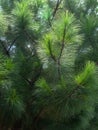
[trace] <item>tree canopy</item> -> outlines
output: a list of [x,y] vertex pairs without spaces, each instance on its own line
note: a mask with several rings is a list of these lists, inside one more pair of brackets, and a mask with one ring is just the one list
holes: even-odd
[[98,0],[0,0],[0,129],[3,130],[89,130],[97,130],[98,126],[97,122],[98,122],[98,77]]

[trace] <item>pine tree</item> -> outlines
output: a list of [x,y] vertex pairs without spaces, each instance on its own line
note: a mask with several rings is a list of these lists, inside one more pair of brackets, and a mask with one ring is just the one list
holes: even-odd
[[87,129],[96,130],[98,129],[97,122],[98,106],[97,102],[98,98],[97,76],[98,78],[97,66],[98,58],[97,54],[98,46],[97,48],[98,36],[98,20],[97,15],[98,11],[97,7],[98,3],[96,0],[76,1],[78,0],[54,0],[56,1],[48,0],[0,0],[0,68],[0,129],[5,130],[33,130],[44,130],[89,130]]

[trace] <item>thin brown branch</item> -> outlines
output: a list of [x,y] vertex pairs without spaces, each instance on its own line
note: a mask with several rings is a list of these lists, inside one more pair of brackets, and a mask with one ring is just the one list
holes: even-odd
[[32,40],[32,36],[25,30],[24,31],[30,43],[31,42],[33,45],[33,51],[35,55],[36,53],[36,48],[34,47],[36,43],[36,42],[33,38]]
[[0,43],[3,49],[5,54],[9,57],[10,55],[9,50],[8,52],[7,48],[2,40],[0,40]]
[[59,55],[58,60],[60,60],[64,49],[65,40],[66,28],[65,26],[63,33],[63,36],[62,41],[61,50]]
[[52,19],[54,18],[58,10],[60,5],[63,0],[57,0],[56,7],[55,7],[53,12],[52,15],[53,16]]
[[8,50],[9,52],[10,50],[17,40],[18,38],[17,36],[12,42],[9,47]]
[[28,84],[29,85],[31,86],[31,81],[28,80],[28,79],[21,75],[21,76]]
[[34,77],[33,79],[32,77],[31,84],[34,85],[34,84],[40,76],[42,71],[42,65],[41,65],[38,71],[38,72]]
[[36,44],[36,41],[32,39],[32,37],[25,29],[24,31],[26,35],[32,43],[33,45]]
[[41,65],[38,71],[39,72],[35,74],[37,75],[33,75],[35,76],[31,79],[25,78],[25,77],[21,75],[21,76],[28,84],[29,85],[32,87],[37,80],[41,74],[42,70],[42,65]]
[[50,53],[51,58],[56,62],[57,61],[55,55],[54,56],[52,50],[51,45],[49,40],[48,44]]
[[64,48],[65,40],[66,29],[66,25],[63,32],[63,35],[61,47],[60,54],[59,55],[57,65],[58,63],[58,73],[60,80],[61,78],[61,60],[60,62]]
[[61,79],[61,69],[60,60],[58,60],[57,63],[57,68],[59,79],[60,81]]

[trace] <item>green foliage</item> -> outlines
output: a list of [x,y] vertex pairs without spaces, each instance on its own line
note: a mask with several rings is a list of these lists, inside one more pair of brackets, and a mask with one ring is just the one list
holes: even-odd
[[38,86],[42,88],[44,90],[50,92],[48,91],[52,91],[51,90],[48,85],[46,81],[44,80],[46,79],[39,79],[36,84],[36,86]]
[[[17,94],[16,95],[16,90],[11,88],[11,85],[10,74],[13,68],[13,64],[11,60],[1,55],[0,56],[0,65],[1,63],[0,68],[0,96],[1,94],[0,99],[0,109],[1,113],[0,117],[1,125],[5,125],[6,123],[6,127],[11,126],[13,123],[14,122],[21,117],[21,113],[22,113],[24,108],[23,105],[22,101],[21,100]],[[9,119],[10,117],[10,121]]]
[[[54,60],[56,60],[58,56],[59,58],[60,51],[62,47],[62,44],[64,44],[64,48],[63,46],[64,49],[67,44],[79,43],[78,44],[82,42],[83,37],[80,33],[79,35],[80,28],[78,24],[77,25],[76,20],[73,14],[71,14],[67,11],[66,13],[63,13],[59,15],[59,18],[54,21],[52,30],[51,30],[45,35],[43,37],[42,41],[39,43],[38,48],[38,52],[40,57],[45,60],[45,58],[49,58],[50,57]],[[57,49],[58,51],[55,50]]]
[[32,16],[33,16],[30,10],[28,5],[28,1],[22,0],[22,2],[17,2],[15,3],[15,7],[13,11],[13,13],[15,20],[14,18],[16,30],[19,32],[17,33],[23,33],[20,31],[24,31],[25,33],[25,30],[30,30],[32,26],[32,21],[33,23],[32,19],[33,21]]
[[98,119],[97,117],[98,113],[98,72],[97,68],[98,60],[98,27],[97,8],[98,2],[95,0],[88,0],[84,1],[78,0],[14,0],[0,0],[0,113],[0,129],[5,130],[47,130],[87,130],[89,129],[94,130],[98,129],[97,123]]
[[76,75],[76,80],[75,78],[77,85],[84,85],[90,80],[91,80],[92,77],[91,77],[94,72],[95,68],[95,67],[94,63],[92,63],[88,62],[86,65],[86,66],[83,72],[81,73],[77,76]]
[[10,13],[13,8],[15,0],[0,0],[0,5],[4,8],[2,9],[6,12],[4,13]]
[[[95,91],[94,81],[93,77],[95,68],[94,63],[92,63],[88,62],[85,67],[83,72],[76,77],[75,76],[75,81],[67,82],[65,80],[61,80],[63,81],[59,83],[59,85],[55,83],[55,86],[51,86],[51,83],[47,82],[43,79],[42,80],[38,80],[36,85],[40,87],[39,88],[37,91],[38,98],[39,104],[43,104],[41,105],[46,107],[45,108],[43,111],[43,113],[42,117],[45,117],[46,121],[47,119],[47,115],[50,120],[50,121],[54,120],[54,126],[52,126],[52,121],[51,124],[48,126],[52,129],[60,129],[62,126],[62,130],[67,129],[69,130],[73,128],[74,129],[83,129],[89,126],[89,122],[93,117],[94,109],[95,95],[92,94],[94,94],[96,90]],[[70,127],[70,123],[71,121],[71,125]],[[75,83],[76,81],[77,83],[77,84]],[[50,84],[50,86],[47,85]],[[64,126],[63,128],[62,125]],[[39,100],[40,99],[42,100]]]
[[[1,106],[1,113],[2,113],[0,117],[1,119],[2,124],[4,124],[5,125],[6,123],[6,127],[14,125],[12,124],[16,122],[15,121],[19,120],[21,117],[24,111],[24,105],[21,99],[17,94],[15,89],[9,89],[11,88],[7,89],[5,95],[2,95],[2,102],[0,106]],[[10,121],[9,119],[10,117]]]
[[4,81],[2,80],[7,80],[8,78],[9,73],[10,75],[10,70],[12,70],[13,66],[13,64],[11,60],[1,54],[0,55],[0,65],[1,63],[0,68],[0,82]]
[[72,14],[67,11],[65,12],[67,13],[61,13],[58,20],[57,18],[53,25],[53,29],[58,39],[58,40],[62,41],[63,38],[62,37],[65,31],[65,36],[64,41],[65,39],[65,44],[76,43],[80,43],[82,39],[82,37],[83,36],[79,35],[80,28],[79,25],[78,25],[76,20],[73,14]]
[[6,15],[5,17],[1,11],[0,14],[0,36],[3,36],[4,34],[7,30],[7,26],[8,24],[6,20]]

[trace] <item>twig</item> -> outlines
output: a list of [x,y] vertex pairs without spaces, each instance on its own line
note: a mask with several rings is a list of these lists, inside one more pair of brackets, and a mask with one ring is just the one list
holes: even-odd
[[9,52],[4,44],[4,43],[1,39],[0,42],[4,50],[5,53],[9,58],[10,56]]
[[25,30],[24,30],[26,35],[27,35],[29,39],[33,44],[33,45],[36,44],[36,41],[32,39],[31,35]]
[[51,57],[55,62],[57,61],[55,56],[53,55],[51,45],[49,40],[48,44]]
[[10,45],[10,48],[9,46],[8,51],[10,51],[10,50],[17,40],[18,38],[17,36],[12,42]]
[[42,65],[41,65],[38,71],[38,72],[32,80],[31,79],[31,84],[34,85],[34,84],[40,76],[42,71]]
[[30,79],[23,77],[25,76],[19,75],[32,87],[36,81],[39,77],[41,73],[42,69],[42,66],[40,66],[40,67],[37,74],[33,77],[35,78]]
[[31,41],[33,45],[33,49],[35,54],[36,54],[36,48],[34,46],[36,43],[36,41],[32,39],[31,35],[25,30],[24,31],[27,36],[28,39],[29,37],[29,41]]
[[58,59],[59,61],[61,57],[64,49],[64,44],[66,31],[66,25],[63,32],[62,44],[61,49]]
[[59,8],[60,5],[63,0],[57,0],[56,6],[52,14],[53,18],[52,16],[52,19],[55,17],[56,13]]
[[65,40],[66,29],[66,25],[63,32],[63,34],[62,43],[60,53],[58,59],[58,64],[57,62],[58,66],[58,71],[59,77],[61,80],[61,62],[60,64],[61,60],[60,62],[64,48]]

